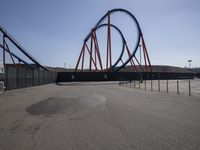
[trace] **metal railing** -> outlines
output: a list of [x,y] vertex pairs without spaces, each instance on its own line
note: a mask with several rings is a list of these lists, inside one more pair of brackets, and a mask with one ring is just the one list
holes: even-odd
[[162,92],[171,93],[175,93],[179,95],[182,94],[186,94],[187,92],[187,95],[192,96],[191,80],[145,80],[141,81],[135,80],[131,80],[133,81],[119,81],[119,85],[121,86],[137,88],[138,89],[142,89],[146,90]]

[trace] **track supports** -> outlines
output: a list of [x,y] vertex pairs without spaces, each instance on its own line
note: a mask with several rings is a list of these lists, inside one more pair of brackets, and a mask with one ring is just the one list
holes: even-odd
[[[107,49],[106,64],[106,68],[107,72],[109,69],[111,72],[112,68],[112,63],[111,48],[111,35],[110,20],[110,13],[108,10],[108,18],[107,33]],[[108,63],[110,63],[109,67],[108,64]]]
[[7,51],[8,52],[13,63],[17,68],[17,65],[16,65],[12,54],[11,53],[10,49],[6,41],[6,37],[7,36],[3,35],[3,64],[5,68],[6,60],[6,49]]
[[[93,28],[85,39],[75,68],[75,71],[78,71],[80,60],[82,60],[81,71],[84,71],[84,69],[91,71],[107,71],[105,72],[114,71],[119,71],[124,68],[128,64],[130,64],[133,72],[152,72],[151,64],[147,50],[143,36],[142,32],[136,19],[131,13],[123,9],[114,9],[109,11],[98,21],[98,22],[94,28]],[[138,31],[137,36],[136,44],[134,48],[135,49],[130,49],[120,29],[111,23],[111,15],[116,12],[122,12],[129,15],[128,16],[135,22],[135,25]],[[119,57],[115,63],[112,62],[113,58],[112,58],[111,27],[112,27],[117,30],[120,34],[122,41],[122,49],[121,53]],[[106,26],[107,28],[107,45],[105,53],[106,57],[106,58],[105,62],[103,67],[103,65],[101,57],[102,50],[100,51],[98,44],[98,42],[96,32],[101,26]],[[85,48],[86,48],[89,55],[89,67],[84,67],[85,53]],[[136,52],[140,51],[140,57],[139,62],[136,56]],[[103,23],[106,18],[108,23],[104,24]],[[86,45],[90,42],[90,48]],[[144,60],[142,62],[142,55],[143,53],[143,58]],[[123,60],[125,55],[126,59],[127,60]],[[121,62],[121,66],[120,67],[119,62]]]

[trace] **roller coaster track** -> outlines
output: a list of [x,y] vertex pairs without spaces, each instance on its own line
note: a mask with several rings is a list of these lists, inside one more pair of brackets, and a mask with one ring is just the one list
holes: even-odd
[[[113,9],[109,11],[108,11],[96,24],[91,30],[85,38],[83,44],[77,63],[75,69],[77,71],[82,71],[89,69],[89,71],[104,72],[116,72],[121,70],[130,63],[132,67],[133,71],[137,72],[138,70],[137,66],[136,68],[136,64],[137,64],[142,72],[152,72],[151,64],[147,50],[144,40],[142,32],[139,24],[137,20],[133,14],[128,11],[124,9]],[[137,38],[135,44],[131,51],[123,34],[121,30],[115,25],[111,23],[110,18],[114,13],[124,13],[129,16],[132,20],[135,27],[136,27],[137,33],[136,32]],[[107,42],[106,61],[106,65],[104,68],[102,65],[101,52],[99,48],[98,43],[96,32],[98,30],[103,27],[107,27]],[[113,59],[111,55],[112,54],[111,49],[111,28],[112,28],[118,32],[121,37],[122,41],[122,49],[120,54],[116,61],[117,62],[112,62]],[[142,65],[140,60],[140,63],[136,56],[136,52],[141,48],[143,50],[144,60],[144,68]],[[85,68],[84,63],[86,61],[89,61],[84,58],[85,56],[85,51],[88,52],[90,58],[89,62],[89,67]],[[123,61],[123,57],[125,53],[125,51],[128,56],[125,61],[124,59]],[[80,63],[81,63],[81,69],[79,69]],[[90,44],[90,48],[88,47],[88,43]],[[92,65],[95,70],[93,69],[92,71]],[[107,20],[107,23],[105,23],[105,20]],[[123,63],[120,66],[119,63]]]
[[[45,70],[49,70],[48,69],[39,63],[32,55],[17,42],[4,28],[0,26],[0,32],[2,33],[3,37],[3,44],[0,44],[0,48],[3,49],[3,64],[5,65],[5,53],[6,51],[9,55],[10,54],[12,60],[15,65],[15,63],[13,57],[17,59],[18,61],[23,63],[29,67],[34,69],[41,68]],[[7,41],[6,43],[6,39],[10,41],[11,43],[15,45],[16,48],[20,51],[30,60],[34,63],[36,64],[34,65],[29,63],[24,60],[11,51],[9,47]]]

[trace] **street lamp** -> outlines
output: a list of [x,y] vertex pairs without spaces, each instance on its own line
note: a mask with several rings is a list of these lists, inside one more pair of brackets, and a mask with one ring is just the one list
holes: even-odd
[[189,68],[191,68],[191,64],[192,60],[188,60],[189,66]]
[[65,73],[66,71],[66,63],[64,63]]

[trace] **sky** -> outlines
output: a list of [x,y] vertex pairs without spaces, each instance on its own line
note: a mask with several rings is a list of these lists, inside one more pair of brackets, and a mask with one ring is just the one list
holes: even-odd
[[[200,0],[153,0],[149,1],[145,0],[76,0],[36,0],[32,1],[28,0],[19,0],[15,1],[11,0],[0,0],[1,7],[0,10],[0,25],[4,27],[19,43],[41,63],[46,66],[63,67],[65,62],[67,67],[73,68],[76,63],[85,37],[100,18],[109,10],[116,8],[122,8],[128,10],[137,18],[143,33],[147,47],[151,62],[154,65],[168,65],[184,67],[188,65],[187,59],[192,59],[192,67],[200,67],[200,27]],[[126,38],[131,47],[134,42],[134,27],[125,15],[119,15],[112,16],[111,23],[118,24],[126,30]],[[111,52],[116,58],[120,51],[119,47],[120,45],[116,34],[114,49],[119,49]],[[105,43],[105,38],[99,38],[99,42]]]

